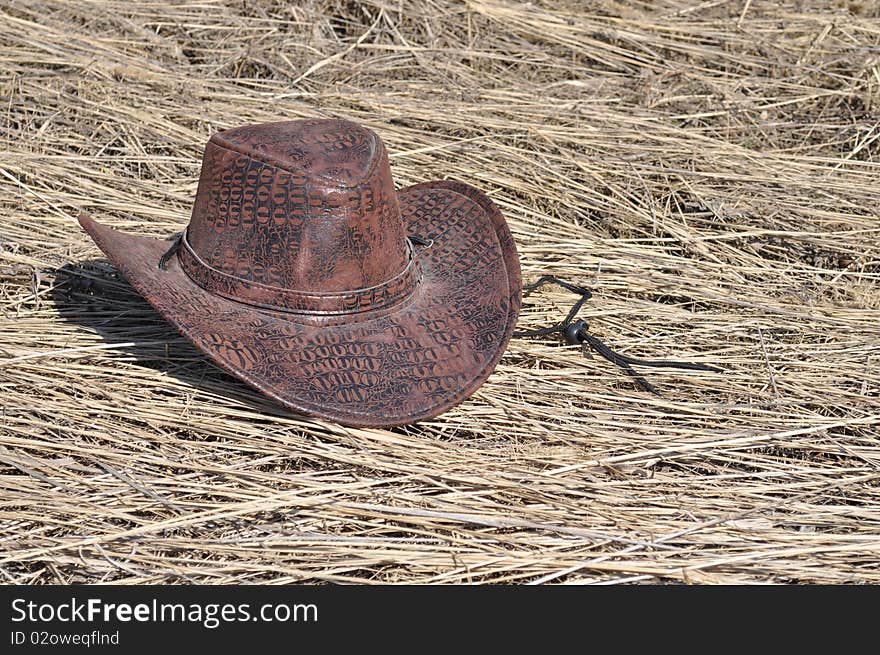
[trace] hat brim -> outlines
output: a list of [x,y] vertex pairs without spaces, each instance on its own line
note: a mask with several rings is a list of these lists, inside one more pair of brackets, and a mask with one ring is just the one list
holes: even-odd
[[157,264],[169,247],[169,241],[121,233],[82,215],[79,222],[125,278],[165,318],[220,367],[295,412],[352,426],[390,427],[432,418],[466,399],[485,381],[501,358],[514,329],[521,303],[521,277],[517,252],[510,231],[499,210],[484,193],[459,181],[439,181],[414,185],[397,192],[407,233],[429,239],[433,244],[416,250],[423,277],[412,296],[391,312],[369,319],[327,326],[286,313],[268,312],[212,294],[191,281],[172,257],[163,271]]

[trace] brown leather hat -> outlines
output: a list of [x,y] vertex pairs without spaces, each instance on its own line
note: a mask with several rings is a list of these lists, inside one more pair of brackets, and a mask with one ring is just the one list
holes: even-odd
[[395,426],[433,417],[468,397],[485,381],[503,354],[517,319],[523,293],[516,247],[501,213],[485,194],[461,182],[433,181],[395,191],[385,148],[375,132],[344,120],[306,120],[246,126],[214,134],[206,148],[190,226],[173,242],[124,234],[80,215],[80,223],[135,289],[219,366],[296,412],[357,426]]

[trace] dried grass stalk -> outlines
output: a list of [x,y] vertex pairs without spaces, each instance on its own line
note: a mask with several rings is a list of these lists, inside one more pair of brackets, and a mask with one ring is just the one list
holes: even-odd
[[[705,3],[695,0],[514,3],[491,0],[228,2],[10,1],[0,5],[2,128],[0,259],[0,575],[9,582],[668,582],[880,582],[880,328],[880,11],[870,2]],[[489,190],[512,224],[527,281],[547,273],[593,287],[596,294],[583,313],[595,334],[628,355],[716,363],[725,373],[650,371],[661,398],[646,394],[610,363],[546,339],[514,340],[498,370],[473,398],[437,420],[400,430],[355,430],[292,417],[211,366],[120,279],[74,222],[78,207],[128,231],[164,237],[186,224],[205,140],[214,131],[239,124],[311,116],[342,116],[378,129],[392,153],[394,174],[401,185],[448,176]],[[527,300],[521,330],[556,322],[573,299],[550,289]]]

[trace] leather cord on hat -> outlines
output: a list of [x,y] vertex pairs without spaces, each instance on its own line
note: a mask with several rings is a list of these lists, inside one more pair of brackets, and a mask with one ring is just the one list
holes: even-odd
[[632,367],[635,366],[674,368],[718,372],[723,372],[719,368],[704,364],[680,361],[662,360],[645,360],[634,358],[618,353],[594,336],[589,333],[586,321],[574,318],[582,307],[592,296],[592,292],[584,287],[575,285],[550,275],[544,275],[534,283],[523,286],[523,292],[526,297],[539,288],[548,284],[555,284],[580,296],[561,323],[550,327],[514,332],[513,337],[546,336],[552,334],[561,334],[569,345],[586,344],[603,357],[618,366],[636,381],[640,387],[651,393],[660,396],[660,392]]
[[158,268],[161,270],[167,270],[167,262],[177,253],[181,246],[184,232],[182,231],[169,236],[166,240],[171,240],[173,242],[169,249],[160,257],[158,264]]
[[415,245],[423,247],[430,247],[433,243],[433,239],[426,238],[416,235],[411,235],[407,237],[410,242]]

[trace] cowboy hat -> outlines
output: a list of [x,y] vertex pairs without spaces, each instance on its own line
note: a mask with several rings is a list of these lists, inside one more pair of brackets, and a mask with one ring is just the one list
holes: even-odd
[[354,426],[389,427],[431,418],[464,400],[484,382],[501,358],[518,317],[522,292],[519,262],[513,238],[498,208],[483,192],[458,181],[426,182],[395,191],[385,148],[375,132],[345,120],[305,120],[245,126],[213,134],[206,147],[190,225],[173,242],[131,235],[103,226],[83,213],[79,222],[119,271],[150,304],[217,365],[295,412]]

